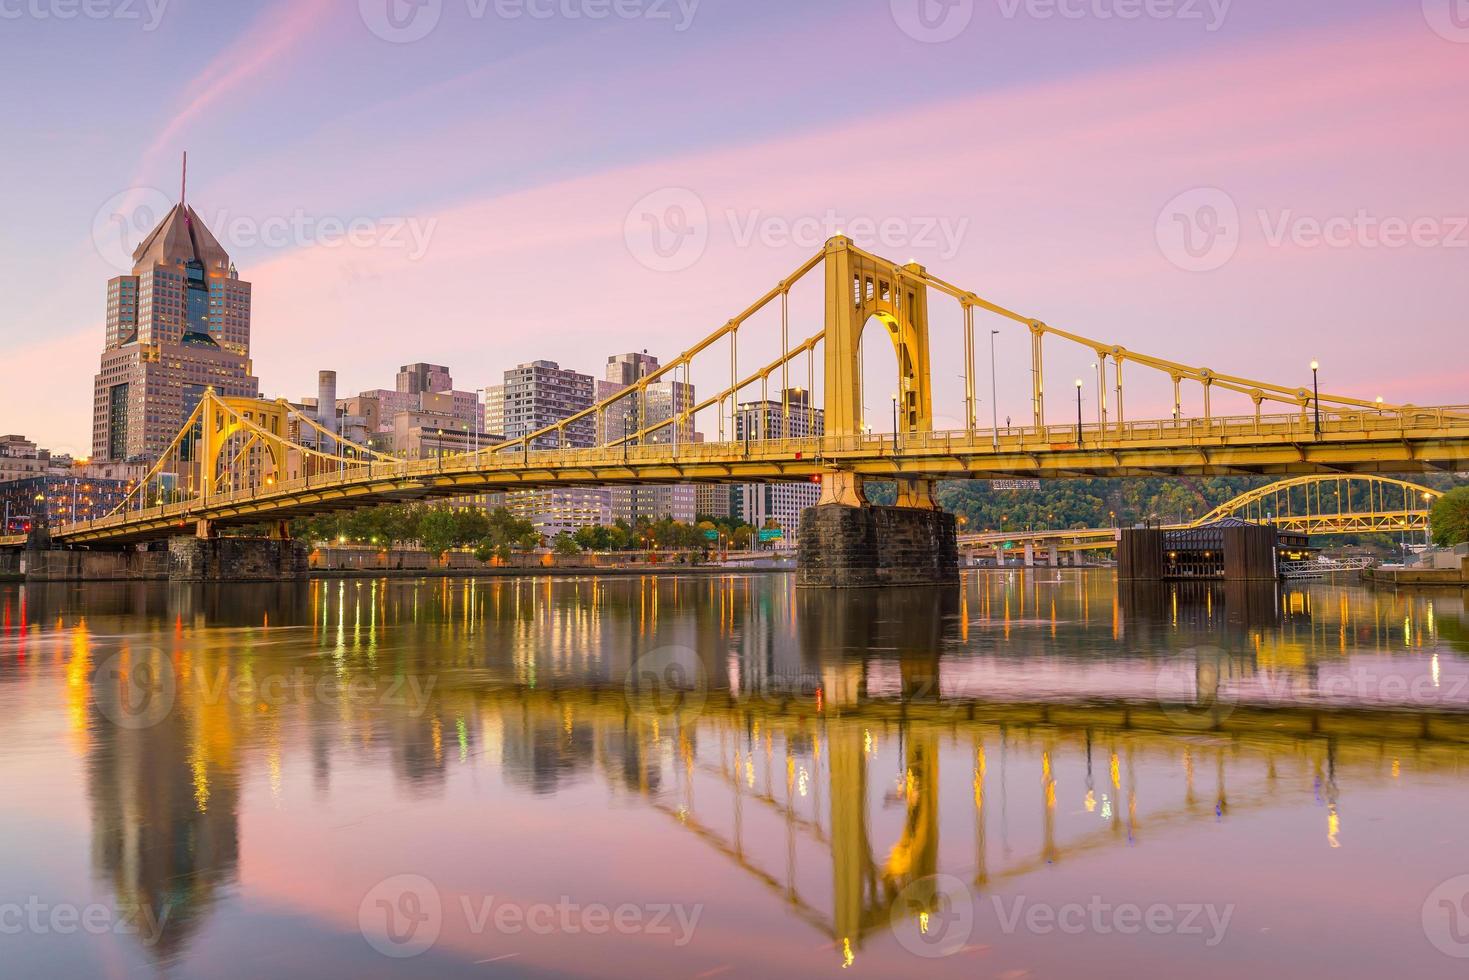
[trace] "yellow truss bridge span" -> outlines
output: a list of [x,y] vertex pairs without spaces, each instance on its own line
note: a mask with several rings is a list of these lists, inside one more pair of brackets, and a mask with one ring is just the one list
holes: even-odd
[[[1229,517],[1237,517],[1312,536],[1370,533],[1401,534],[1422,533],[1428,530],[1431,502],[1441,491],[1389,477],[1367,476],[1317,476],[1279,481],[1242,494],[1193,521],[1164,525],[1167,530],[1188,530]],[[1115,547],[1118,531],[1112,527],[1014,532],[1007,531],[960,535],[961,546],[980,550],[991,549],[1010,543],[1049,544],[1068,551],[1106,550]]]
[[[546,427],[504,443],[411,462],[347,441],[286,403],[205,395],[143,479],[111,516],[52,528],[52,539],[67,546],[120,544],[185,534],[213,535],[220,527],[267,524],[280,534],[288,518],[377,503],[550,486],[821,479],[824,504],[860,505],[865,480],[897,481],[899,506],[933,508],[932,481],[939,478],[1381,473],[1463,469],[1469,452],[1469,407],[1415,407],[1260,381],[1156,357],[1050,326],[946,282],[916,263],[895,264],[838,237],[735,317],[626,390]],[[1019,424],[979,426],[976,313],[1028,334],[1031,407]],[[937,427],[930,373],[929,305],[935,297],[957,304],[962,343],[963,416]],[[871,322],[887,334],[896,355],[892,434],[875,434],[867,424],[862,393],[864,328]],[[1089,422],[1073,411],[1070,387],[1047,407],[1047,344],[1094,363],[1096,397]],[[1123,375],[1172,386],[1172,413],[1165,419],[1132,419],[1125,412]],[[703,391],[712,373],[723,388],[695,403],[649,412],[651,386],[670,381],[692,387],[696,362]],[[809,277],[824,293],[819,329],[793,331],[792,290]],[[824,435],[803,437],[795,397],[822,409]],[[1229,396],[1248,414],[1219,413],[1218,397]],[[752,403],[764,438],[748,439]],[[1185,390],[1200,408],[1185,411]]]

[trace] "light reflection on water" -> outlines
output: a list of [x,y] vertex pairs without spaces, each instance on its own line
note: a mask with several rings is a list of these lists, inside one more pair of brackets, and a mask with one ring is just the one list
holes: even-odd
[[[314,582],[302,587],[35,586],[0,590],[0,712],[9,750],[0,825],[7,872],[0,907],[46,906],[19,931],[0,934],[0,954],[23,975],[409,975],[804,975],[853,969],[877,975],[1032,976],[1261,973],[1303,956],[1340,977],[1451,976],[1457,966],[1425,930],[1425,901],[1436,884],[1469,870],[1462,830],[1469,719],[1469,623],[1462,596],[1373,593],[1348,584],[1123,590],[1106,574],[971,574],[961,589],[832,594],[797,593],[789,576]],[[1099,905],[1232,910],[1219,942],[1192,933],[1050,928],[1024,911]],[[533,910],[596,907],[697,912],[691,929],[534,929],[493,924],[496,902]],[[380,899],[406,922],[432,919],[433,943],[413,958],[385,957],[362,932]],[[63,929],[45,916],[58,905],[135,909],[139,936]],[[379,884],[404,874],[428,883],[429,896]],[[958,915],[943,888],[962,888],[972,921]]]

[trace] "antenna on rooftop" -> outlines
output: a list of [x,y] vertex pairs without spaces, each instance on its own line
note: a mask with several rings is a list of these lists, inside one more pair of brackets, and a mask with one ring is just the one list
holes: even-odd
[[187,177],[187,151],[183,151],[182,179],[181,184],[180,203],[181,206],[186,203]]

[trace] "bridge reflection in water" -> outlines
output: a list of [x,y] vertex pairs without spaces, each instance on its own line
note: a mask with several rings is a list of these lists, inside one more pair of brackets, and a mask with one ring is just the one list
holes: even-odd
[[[940,872],[995,890],[1053,864],[1184,833],[1191,827],[1307,800],[1321,809],[1317,832],[1334,848],[1351,841],[1340,794],[1416,774],[1461,773],[1469,759],[1464,601],[1369,592],[1331,585],[1233,592],[1223,584],[1118,592],[1110,575],[1074,574],[1054,580],[1000,572],[968,578],[960,589],[827,595],[793,590],[785,577],[311,583],[310,588],[34,587],[3,592],[8,684],[58,671],[64,679],[73,745],[86,757],[94,871],[122,900],[172,909],[154,954],[178,957],[248,856],[238,830],[242,783],[263,777],[278,796],[290,749],[308,751],[315,793],[327,800],[341,766],[385,767],[414,799],[444,795],[453,770],[491,767],[526,794],[551,795],[590,778],[696,840],[831,942],[832,954],[849,961],[893,918],[924,912],[923,881]],[[628,679],[640,657],[674,647],[692,651],[699,681],[680,698],[653,696]],[[168,677],[177,702],[156,724],[114,724],[130,675],[146,667]],[[265,677],[335,682],[352,697],[265,693]],[[1350,705],[1328,678],[1365,677]],[[1382,671],[1406,683],[1395,703]],[[221,694],[244,680],[251,698]]]

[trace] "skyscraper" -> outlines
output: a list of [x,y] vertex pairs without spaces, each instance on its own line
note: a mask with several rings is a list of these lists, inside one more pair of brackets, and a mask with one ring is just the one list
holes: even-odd
[[[802,389],[788,389],[783,398],[743,403],[739,406],[735,421],[736,440],[759,440],[819,436],[824,433],[824,411],[814,407],[808,392]],[[781,482],[742,484],[732,499],[745,523],[760,529],[772,521],[785,532],[787,544],[794,542],[804,509],[819,504],[822,488],[819,483]]]
[[[603,415],[603,444],[616,443],[625,436],[677,418],[690,411],[695,405],[695,390],[692,384],[670,380],[651,382],[643,395],[633,393],[612,403]],[[657,521],[667,518],[692,524],[697,512],[697,492],[693,485],[682,484],[669,486],[616,486],[611,489],[612,516],[635,526],[641,520]],[[644,352],[609,356],[605,381],[598,382],[597,398],[604,401],[629,388],[659,369],[659,359]],[[641,439],[642,444],[680,447],[696,441],[692,416],[676,424],[664,426]]]
[[[485,417],[507,439],[516,439],[550,426],[593,405],[594,379],[549,361],[534,361],[504,372],[504,384],[486,389]],[[492,494],[492,502],[502,502],[514,515],[530,521],[547,540],[583,527],[611,523],[608,507],[609,492],[604,488],[553,487],[535,490],[509,491],[501,498]],[[566,426],[566,448],[587,448],[596,444],[596,418],[589,417]],[[559,437],[553,434],[534,440],[534,449],[560,449]]]
[[251,285],[241,279],[225,251],[195,211],[181,200],[134,251],[132,273],[114,278],[108,284],[106,339],[94,385],[93,458],[105,461],[161,456],[209,387],[229,397],[258,397],[258,381],[252,374],[250,357]]
[[[594,380],[591,376],[561,368],[556,362],[537,360],[504,372],[503,411],[504,436],[508,439],[517,439],[551,426],[593,406]],[[596,444],[596,420],[590,416],[566,426],[565,448],[587,448]],[[554,433],[534,439],[533,449],[562,449],[558,435]]]

